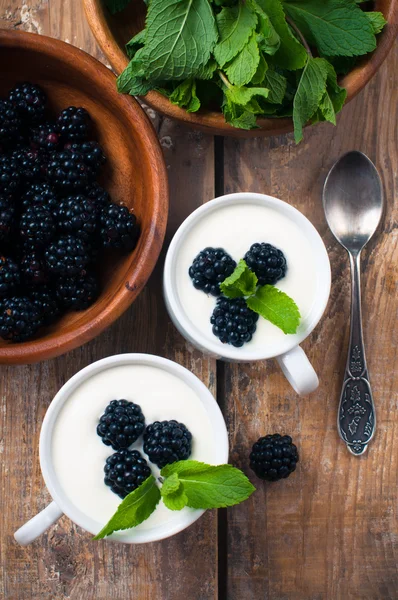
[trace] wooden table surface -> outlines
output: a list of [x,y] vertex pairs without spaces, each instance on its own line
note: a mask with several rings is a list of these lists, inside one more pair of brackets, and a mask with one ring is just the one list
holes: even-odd
[[[306,131],[305,141],[297,147],[291,135],[247,140],[213,138],[189,129],[149,112],[163,148],[170,180],[170,214],[166,246],[180,222],[195,208],[215,196],[234,191],[255,191],[275,195],[300,209],[318,227],[330,253],[333,275],[332,295],[324,319],[303,345],[320,376],[320,388],[307,398],[297,398],[274,361],[236,366],[215,362],[187,345],[169,322],[161,295],[161,263],[138,300],[116,324],[89,344],[65,356],[32,366],[1,367],[0,389],[0,597],[9,600],[211,600],[385,600],[398,598],[397,545],[397,481],[398,437],[396,413],[397,401],[397,306],[398,212],[394,205],[398,181],[398,45],[365,91],[343,110],[336,129],[326,123]],[[246,503],[227,511],[210,511],[187,530],[166,541],[136,547],[91,541],[91,536],[64,518],[28,548],[19,547],[13,540],[13,532],[50,501],[40,473],[38,445],[41,422],[52,397],[70,376],[91,362],[111,354],[136,351],[154,353],[174,360],[192,370],[216,395],[228,424],[232,463],[244,469],[259,489]],[[367,453],[360,458],[350,455],[336,433],[336,409],[345,365],[349,320],[349,272],[347,258],[326,227],[321,204],[321,190],[327,171],[341,154],[354,148],[365,152],[376,164],[382,177],[387,207],[379,236],[370,243],[363,257],[364,324],[370,374],[377,408],[378,432]],[[87,26],[79,0],[0,0],[0,27],[22,29],[61,38],[103,59]],[[275,485],[260,481],[248,470],[249,447],[262,434],[280,431],[292,434],[302,457],[295,475]]]

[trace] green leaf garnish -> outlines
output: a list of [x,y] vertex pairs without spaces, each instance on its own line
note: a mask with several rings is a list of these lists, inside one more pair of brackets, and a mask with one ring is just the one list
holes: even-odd
[[302,73],[293,104],[293,117],[295,133],[295,140],[298,144],[303,138],[303,127],[311,117],[315,114],[324,95],[326,90],[327,69],[325,59],[308,57],[307,63]]
[[256,35],[253,33],[241,51],[225,68],[226,73],[230,82],[235,85],[242,86],[250,82],[256,73],[260,58],[259,48],[256,39]]
[[242,471],[230,465],[214,466],[191,460],[185,460],[168,465],[161,470],[161,475],[165,477],[176,475],[181,483],[187,499],[187,505],[193,508],[202,509],[221,508],[235,505],[244,501],[256,490]]
[[236,6],[224,7],[216,18],[219,35],[219,40],[214,49],[214,56],[221,68],[236,56],[243,48],[248,41],[257,24],[257,16],[245,3],[239,2]]
[[271,285],[266,285],[261,287],[257,290],[256,294],[250,297],[246,300],[248,307],[255,312],[281,329],[286,334],[292,334],[296,333],[300,322],[300,312],[294,300],[277,288]]
[[170,101],[174,104],[186,109],[189,113],[198,111],[201,104],[196,92],[196,83],[195,79],[190,78],[185,80],[177,86],[169,97]]
[[93,539],[96,540],[101,539],[112,534],[113,532],[132,528],[138,525],[148,518],[154,511],[161,497],[160,491],[156,484],[155,479],[151,474],[138,488],[132,492],[122,501],[114,515],[104,527]]
[[249,296],[255,293],[258,281],[257,277],[254,272],[250,270],[245,261],[242,258],[239,262],[233,273],[220,284],[220,290],[227,298],[235,298]]

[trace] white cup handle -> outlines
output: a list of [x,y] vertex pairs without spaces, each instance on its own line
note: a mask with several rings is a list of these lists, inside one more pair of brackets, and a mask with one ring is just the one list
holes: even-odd
[[319,380],[315,371],[302,348],[297,346],[290,351],[277,357],[277,360],[285,376],[296,392],[300,395],[306,395],[314,391],[319,386]]
[[63,515],[63,513],[55,502],[53,501],[43,510],[31,519],[15,532],[14,537],[15,539],[20,545],[25,546],[32,542],[43,533]]

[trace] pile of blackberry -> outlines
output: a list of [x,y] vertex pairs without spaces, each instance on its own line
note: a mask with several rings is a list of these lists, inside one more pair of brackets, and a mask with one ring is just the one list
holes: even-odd
[[38,85],[26,82],[17,84],[9,93],[7,98],[0,99],[0,337],[11,342],[22,342],[36,335],[41,327],[52,323],[67,311],[85,310],[96,301],[101,291],[98,275],[105,254],[113,250],[119,253],[133,251],[139,236],[139,228],[136,218],[126,207],[115,204],[97,181],[106,158],[100,145],[93,138],[93,125],[89,113],[82,107],[68,107],[57,116],[52,116],[47,110],[47,97]]
[[129,401],[122,399],[111,401],[100,418],[97,427],[97,433],[101,438],[104,444],[113,448],[116,452],[107,458],[104,468],[105,475],[104,481],[107,486],[122,499],[141,485],[151,474],[151,469],[146,460],[138,450],[129,448],[144,432],[143,441],[143,449],[150,461],[160,468],[177,461],[188,459],[191,453],[192,445],[192,435],[185,425],[174,420],[151,423],[145,428],[145,418],[139,405]]

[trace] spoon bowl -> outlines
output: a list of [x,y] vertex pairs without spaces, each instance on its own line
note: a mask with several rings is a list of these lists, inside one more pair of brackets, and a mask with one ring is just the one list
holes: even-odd
[[341,157],[332,168],[327,177],[324,188],[323,201],[326,218],[333,234],[337,240],[346,250],[355,254],[360,252],[373,235],[379,224],[383,210],[383,196],[381,180],[375,166],[366,155],[358,151],[352,151]]

